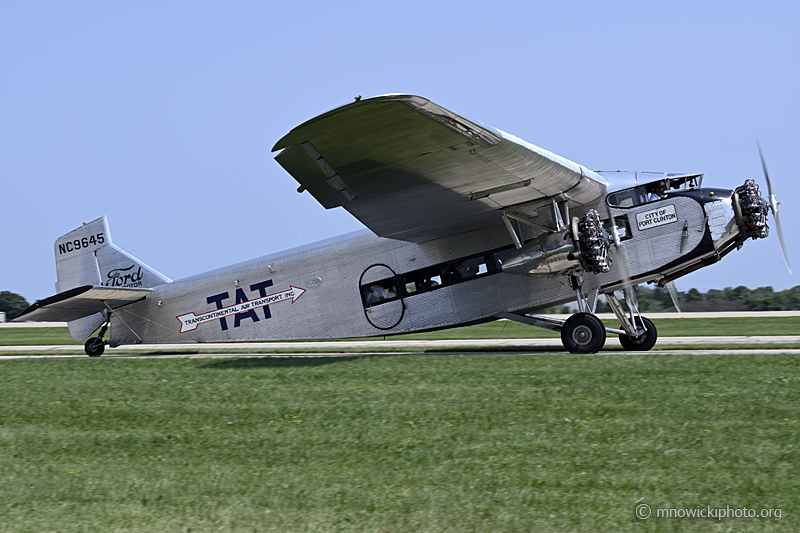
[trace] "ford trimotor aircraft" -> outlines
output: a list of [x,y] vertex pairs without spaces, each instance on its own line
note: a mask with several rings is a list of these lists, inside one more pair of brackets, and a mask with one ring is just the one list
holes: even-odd
[[[369,229],[182,279],[173,281],[112,244],[106,217],[87,223],[56,240],[57,294],[28,307],[14,321],[68,321],[71,336],[84,343],[87,355],[101,356],[106,345],[306,339],[334,339],[408,333],[473,324],[502,318],[559,331],[564,347],[571,352],[595,353],[604,346],[607,332],[617,334],[626,350],[650,350],[658,339],[655,326],[637,310],[636,286],[644,282],[670,286],[672,280],[716,262],[751,239],[768,237],[767,214],[772,211],[788,268],[776,201],[764,166],[770,200],[763,198],[754,179],[733,190],[702,187],[702,173],[595,172],[504,132],[466,119],[420,96],[392,94],[357,100],[296,126],[274,146],[277,162],[299,182],[298,192],[307,191],[326,208],[344,207]],[[546,308],[576,300],[578,312],[564,321],[534,314]],[[604,295],[619,322],[619,328],[606,327],[594,314],[599,295]]]

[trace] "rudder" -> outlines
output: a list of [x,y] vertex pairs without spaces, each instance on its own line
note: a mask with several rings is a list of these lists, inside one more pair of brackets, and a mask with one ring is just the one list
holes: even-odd
[[112,243],[107,218],[103,216],[76,229],[57,239],[54,245],[57,273],[56,289],[58,293],[81,286],[88,285],[123,288],[149,288],[171,282],[170,279],[122,250]]

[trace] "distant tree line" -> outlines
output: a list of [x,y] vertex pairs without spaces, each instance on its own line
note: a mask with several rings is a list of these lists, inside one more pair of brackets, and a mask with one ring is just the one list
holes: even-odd
[[6,312],[6,319],[9,320],[22,311],[26,309],[29,305],[25,298],[18,294],[8,291],[0,291],[0,312]]
[[[754,289],[741,286],[735,288],[713,289],[702,292],[695,288],[678,292],[678,304],[682,312],[725,311],[763,311],[796,310],[800,309],[800,286],[776,292],[772,287],[761,287]],[[674,312],[674,306],[666,288],[640,286],[638,293],[640,311],[655,312]],[[547,313],[571,313],[575,307],[567,305],[548,309]],[[602,297],[597,306],[597,312],[611,312],[610,308]]]

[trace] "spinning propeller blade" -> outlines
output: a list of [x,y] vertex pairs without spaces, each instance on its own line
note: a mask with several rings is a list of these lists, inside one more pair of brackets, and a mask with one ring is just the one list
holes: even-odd
[[778,203],[774,194],[772,185],[768,173],[762,150],[760,144],[757,139],[758,148],[765,180],[767,184],[769,195],[769,203],[775,219],[775,224],[782,253],[786,266],[790,274],[792,273],[788,257],[788,254],[783,235],[782,228],[779,217],[778,207]]
[[676,287],[674,281],[671,281],[666,284],[666,287],[669,293],[674,306],[679,315],[682,314],[678,304],[678,295]]
[[612,236],[614,245],[617,253],[617,257],[619,264],[619,273],[622,278],[623,285],[626,295],[632,294],[631,291],[632,287],[627,254],[625,249],[621,244],[617,230],[616,222],[613,215],[610,207],[606,204],[607,213],[612,227]]

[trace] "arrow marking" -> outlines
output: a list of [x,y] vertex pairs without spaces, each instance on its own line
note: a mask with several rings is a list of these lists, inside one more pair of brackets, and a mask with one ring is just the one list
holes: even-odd
[[194,313],[189,313],[175,317],[181,322],[180,333],[192,331],[199,325],[243,312],[263,307],[284,301],[291,300],[293,304],[305,291],[304,289],[290,285],[288,290],[233,305],[198,315]]

